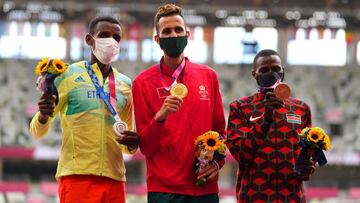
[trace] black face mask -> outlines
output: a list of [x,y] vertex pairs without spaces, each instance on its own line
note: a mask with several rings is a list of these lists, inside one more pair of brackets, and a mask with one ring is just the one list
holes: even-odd
[[164,50],[165,50],[166,54],[171,57],[174,58],[178,57],[184,50],[187,44],[187,37],[185,34],[184,36],[176,37],[160,38],[159,36],[160,42],[160,48]]
[[276,82],[280,81],[282,82],[284,78],[284,73],[282,72],[275,72],[269,71],[269,72],[261,74],[258,74],[256,77],[257,82],[260,87],[260,88],[269,87],[273,86]]

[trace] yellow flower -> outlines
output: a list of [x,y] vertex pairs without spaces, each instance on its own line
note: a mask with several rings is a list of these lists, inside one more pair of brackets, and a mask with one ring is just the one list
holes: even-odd
[[38,62],[38,64],[35,70],[35,74],[38,75],[40,75],[46,72],[48,68],[50,60],[48,59],[50,58],[43,58],[42,61]]
[[223,140],[220,140],[220,144],[217,151],[221,154],[225,154],[226,148],[225,144]]
[[324,144],[325,142],[324,149],[325,151],[329,151],[331,147],[330,137],[326,134],[325,133],[324,140]]
[[308,134],[308,139],[313,142],[316,143],[317,143],[322,140],[324,139],[324,135],[325,135],[324,131],[320,128],[316,127],[312,128],[311,128]]
[[307,135],[309,128],[308,127],[304,128],[301,132],[300,135],[302,138],[306,138],[307,136]]
[[62,61],[58,59],[54,59],[52,63],[53,68],[54,66],[55,73],[61,73],[67,70],[67,65]]
[[210,131],[206,133],[203,139],[203,145],[207,151],[214,151],[218,150],[218,149],[221,144],[218,133],[214,131]]

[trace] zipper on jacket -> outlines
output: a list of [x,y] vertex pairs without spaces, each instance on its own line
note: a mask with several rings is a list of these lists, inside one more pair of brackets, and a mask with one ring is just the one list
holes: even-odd
[[[279,152],[277,144],[278,144],[278,137],[275,133],[275,140],[276,154],[275,159],[276,163],[275,166],[275,170],[277,175],[276,176],[275,185],[276,183],[276,195],[277,193],[276,197],[279,193],[279,182],[278,177],[277,177],[279,173],[279,169],[278,164],[279,164],[278,153]],[[274,125],[274,131],[277,131],[275,126],[275,122]],[[279,200],[280,199],[276,198],[276,202],[279,202]]]
[[101,144],[100,151],[100,176],[104,175],[103,174],[104,156],[104,122],[106,114],[106,113],[104,114],[103,112],[104,104],[101,99],[100,102],[101,102],[100,104],[101,106],[99,110],[102,112],[100,112],[102,116],[101,118],[102,118],[100,126],[101,130],[100,131],[100,140]]
[[[99,97],[99,101],[100,107],[98,110],[101,116],[100,131],[100,155],[99,159],[100,163],[100,171],[99,175],[101,176],[103,175],[104,159],[104,122],[106,114],[105,112],[104,114],[104,108],[107,110],[103,100]],[[104,90],[105,93],[105,91],[104,87],[106,82],[102,76],[102,74],[99,67],[97,75],[95,71],[95,73],[98,78],[100,85]]]

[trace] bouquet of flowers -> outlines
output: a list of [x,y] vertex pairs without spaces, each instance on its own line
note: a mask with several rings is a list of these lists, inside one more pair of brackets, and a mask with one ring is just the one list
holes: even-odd
[[[209,131],[197,137],[195,141],[195,159],[194,170],[196,174],[197,174],[203,170],[205,166],[209,165],[210,163],[214,162],[217,164],[226,157],[225,153],[226,149],[226,145],[225,145],[224,141],[218,132],[213,131]],[[196,181],[196,185],[200,187],[204,186],[206,182],[206,179],[201,179]]]
[[57,96],[57,92],[53,82],[54,82],[54,79],[62,73],[67,70],[68,65],[59,59],[54,59],[44,58],[40,61],[39,61],[37,66],[35,69],[35,75],[39,75],[36,86],[39,91],[49,94]]
[[327,162],[327,160],[324,154],[323,150],[328,151],[330,150],[331,146],[330,138],[321,127],[313,127],[311,128],[304,128],[299,135],[300,135],[300,140],[299,144],[301,148],[298,160],[296,162],[295,166],[295,170],[300,176],[300,169],[305,159],[310,159],[310,158],[321,166],[325,165]]

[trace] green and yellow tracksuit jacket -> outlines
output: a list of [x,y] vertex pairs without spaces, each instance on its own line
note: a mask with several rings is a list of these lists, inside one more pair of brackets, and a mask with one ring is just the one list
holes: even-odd
[[[125,181],[125,169],[122,152],[131,153],[135,153],[136,150],[129,150],[127,146],[122,145],[116,142],[113,127],[115,121],[102,99],[100,99],[92,82],[86,70],[84,61],[70,65],[67,70],[55,79],[54,83],[58,91],[59,101],[54,110],[54,116],[60,113],[60,119],[62,130],[62,141],[61,152],[57,168],[56,179],[69,175],[91,175],[104,176],[116,180]],[[116,109],[121,119],[127,123],[130,130],[133,130],[133,105],[131,89],[131,80],[113,68],[115,78],[116,92]],[[54,117],[51,118],[44,124],[39,123],[39,111],[33,118],[30,125],[30,131],[33,136],[39,138],[44,136],[47,132]],[[109,82],[108,78],[104,80],[96,62],[92,67],[101,85],[106,93],[109,94]]]

